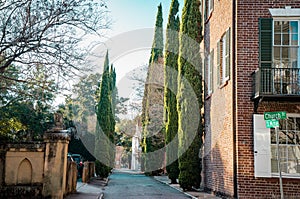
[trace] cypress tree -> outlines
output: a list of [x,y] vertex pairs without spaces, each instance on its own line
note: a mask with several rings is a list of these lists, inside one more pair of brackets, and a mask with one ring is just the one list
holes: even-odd
[[[110,133],[110,138],[109,138],[111,143],[115,144],[115,127],[116,123],[115,118],[116,98],[117,93],[116,82],[116,76],[115,69],[112,64],[110,70],[110,80],[111,84],[110,85],[110,128],[111,126]],[[112,150],[110,151],[111,155],[111,165],[114,165],[115,157],[115,150]]]
[[111,141],[114,142],[114,138],[115,124],[115,116],[116,98],[117,91],[116,86],[116,77],[115,70],[112,64],[109,72],[110,82],[110,89],[109,93],[110,101],[110,107],[111,111],[110,116],[110,127],[111,127],[110,131],[111,135]]
[[[178,126],[177,100],[176,99],[177,90],[178,62],[179,36],[179,32],[180,22],[178,14],[179,9],[179,5],[178,0],[172,0],[171,4],[166,33],[165,57],[164,66],[164,88],[164,100],[166,128],[165,136],[166,150],[166,158],[167,167],[166,167],[169,179],[171,180],[171,183],[177,183],[176,180],[179,174],[178,155],[178,140],[177,136]],[[168,145],[171,141],[175,144]]]
[[109,136],[111,129],[110,122],[111,108],[111,97],[110,99],[111,93],[111,81],[109,69],[109,63],[108,50],[105,57],[104,67],[102,76],[102,80],[100,86],[100,94],[99,101],[97,107],[97,115],[98,123],[103,131],[107,136]]
[[162,5],[160,4],[158,8],[156,19],[154,38],[151,51],[151,55],[149,61],[149,68],[148,68],[143,101],[142,119],[143,125],[143,152],[148,154],[144,155],[148,158],[143,159],[143,169],[147,171],[160,170],[163,166],[164,154],[150,153],[155,151],[164,147],[164,133],[162,128],[158,133],[156,128],[159,126],[159,122],[162,122],[162,118],[157,114],[159,110],[157,110],[155,106],[160,105],[163,107],[163,81],[162,83],[163,75],[163,28]]
[[164,48],[163,39],[163,21],[162,6],[163,5],[159,4],[156,18],[155,29],[154,38],[151,51],[151,56],[149,62],[150,64],[155,63],[156,63],[160,60],[158,59],[163,57],[163,46]]
[[101,161],[101,173],[102,177],[107,177],[113,165],[114,157],[114,119],[112,111],[112,79],[110,73],[108,51],[105,57],[104,67],[102,76],[102,80],[100,86],[99,91],[98,103],[96,107],[97,120],[96,131],[95,154],[97,158]]
[[[183,9],[180,37],[179,58],[178,60],[179,64],[177,105],[178,111],[178,131],[179,147],[178,152],[181,156],[179,159],[179,167],[180,171],[179,178],[179,185],[185,190],[189,190],[193,187],[199,188],[201,180],[200,174],[201,172],[201,160],[199,157],[199,152],[202,145],[202,133],[201,110],[203,102],[202,101],[202,82],[201,69],[200,44],[202,39],[201,14],[199,9],[200,5],[200,0],[185,0]],[[194,121],[196,117],[198,120]]]

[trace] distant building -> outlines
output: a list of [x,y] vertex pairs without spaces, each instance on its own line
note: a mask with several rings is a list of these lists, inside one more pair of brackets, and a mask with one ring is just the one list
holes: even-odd
[[204,72],[205,78],[205,139],[203,155],[203,188],[227,196],[238,198],[280,198],[279,173],[277,165],[276,135],[274,129],[266,128],[263,112],[286,111],[288,119],[280,121],[279,133],[280,149],[280,162],[283,179],[283,189],[285,198],[300,198],[300,79],[300,23],[300,0],[283,0],[279,1],[273,0],[204,0],[203,7],[204,42],[205,58]]
[[124,147],[122,146],[116,146],[116,150],[115,161],[115,168],[117,169],[121,169],[122,165],[121,163],[122,163],[121,159],[124,152]]
[[131,165],[131,169],[134,170],[140,170],[141,168],[141,158],[140,160],[141,154],[141,149],[140,145],[141,139],[141,127],[139,121],[136,125],[136,128],[134,136],[132,138],[132,152]]

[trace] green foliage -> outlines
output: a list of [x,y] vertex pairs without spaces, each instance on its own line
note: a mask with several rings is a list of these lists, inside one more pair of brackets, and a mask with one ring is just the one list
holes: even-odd
[[113,66],[111,66],[111,71],[109,65],[109,57],[107,52],[106,54],[103,71],[101,84],[100,85],[99,92],[98,103],[96,107],[97,121],[96,129],[95,152],[96,158],[100,159],[101,162],[107,167],[104,171],[110,171],[111,167],[113,167],[115,154],[114,153],[115,129],[115,112],[114,110],[116,106],[116,86],[115,88],[116,82],[116,75]]
[[140,120],[140,116],[136,116],[136,118],[132,120],[126,119],[124,119],[117,123],[116,128],[116,145],[119,146],[123,146],[125,150],[126,151],[128,152],[132,150],[132,138],[136,132],[136,126],[139,120]]
[[167,148],[166,154],[167,170],[168,175],[172,183],[176,183],[179,174],[178,155],[178,140],[176,136],[178,129],[178,123],[177,102],[176,98],[177,90],[178,53],[179,47],[179,31],[180,23],[178,15],[178,9],[179,5],[178,0],[173,0],[171,3],[166,35],[166,44],[165,53],[164,72],[164,106],[166,115],[165,116],[166,125],[165,142],[167,146],[171,142],[175,143],[171,148]]
[[162,6],[161,3],[158,7],[158,12],[157,12],[155,28],[154,38],[152,46],[151,55],[149,63],[151,64],[152,63],[157,62],[159,57],[163,57],[163,21],[162,10]]
[[[201,70],[200,43],[202,39],[201,14],[199,10],[200,2],[199,0],[186,0],[184,4],[181,27],[179,61],[178,89],[177,102],[178,114],[179,118],[178,122],[179,154],[183,154],[179,159],[179,170],[180,168],[179,180],[180,186],[185,190],[189,190],[193,187],[199,187],[201,180],[200,174],[201,172],[201,161],[199,158],[199,152],[202,145],[202,123],[200,118],[197,124],[191,124],[191,119],[197,117],[201,114],[202,103],[202,81]],[[191,134],[196,136],[190,143],[186,142],[190,139]],[[190,85],[192,89],[188,89]],[[184,81],[185,78],[187,82]]]
[[31,81],[13,81],[23,76],[22,71],[22,67],[16,67],[11,64],[4,73],[7,78],[0,78],[1,87],[0,90],[0,140],[20,141],[35,140],[40,140],[44,132],[49,129],[53,120],[52,112],[53,112],[51,105],[54,98],[54,93],[53,91],[55,87],[54,81],[48,76],[47,71],[42,70],[41,66],[37,65],[35,70],[30,73],[30,76],[35,79]]
[[111,169],[102,163],[98,160],[96,160],[95,163],[95,171],[97,176],[101,176],[103,178],[107,178],[109,175]]
[[[164,134],[162,129],[156,129],[160,128],[163,118],[159,116],[159,111],[157,107],[160,105],[163,107],[163,86],[159,85],[161,81],[161,77],[163,70],[162,62],[163,54],[163,28],[162,8],[161,3],[158,8],[156,19],[154,38],[152,46],[151,55],[149,62],[145,87],[142,105],[143,140],[142,145],[143,152],[147,153],[144,159],[142,167],[148,170],[159,169],[158,166],[153,167],[154,162],[161,167],[163,166],[163,154],[159,155],[161,157],[150,157],[152,152],[164,147]],[[161,68],[161,72],[159,71]]]
[[97,105],[96,111],[99,125],[105,134],[109,135],[111,129],[110,124],[111,105],[110,96],[110,89],[111,85],[109,67],[109,63],[108,52],[107,52],[104,64],[104,68],[102,76],[102,80],[100,86],[100,92],[99,101]]

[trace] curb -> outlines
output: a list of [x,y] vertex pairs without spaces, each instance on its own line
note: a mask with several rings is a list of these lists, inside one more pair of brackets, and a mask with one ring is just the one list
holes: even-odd
[[[97,198],[98,199],[103,199],[104,198],[104,194],[102,191]],[[105,186],[107,186],[109,181],[109,175],[106,179],[105,184]]]
[[100,193],[100,195],[96,198],[99,199],[103,199],[104,195],[104,193]]
[[182,190],[170,185],[169,183],[161,181],[154,177],[153,177],[155,180],[159,182],[167,185],[172,188],[177,190],[186,195],[193,199],[198,199],[198,198],[190,194],[185,192]]

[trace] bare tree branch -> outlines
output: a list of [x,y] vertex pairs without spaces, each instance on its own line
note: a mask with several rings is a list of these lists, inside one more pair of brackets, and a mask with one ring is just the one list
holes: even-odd
[[7,0],[0,3],[0,13],[1,18],[0,23],[0,54],[2,58],[0,66],[0,73],[4,73],[6,69],[12,64],[30,64],[43,63],[43,66],[50,69],[54,67],[60,69],[61,74],[68,74],[70,70],[72,75],[76,71],[81,70],[85,68],[84,63],[85,59],[88,54],[89,49],[83,49],[80,45],[84,36],[90,34],[102,36],[101,31],[109,27],[110,21],[107,16],[107,11],[105,3],[101,1],[98,3],[92,0],[55,0],[51,1],[31,0]]

